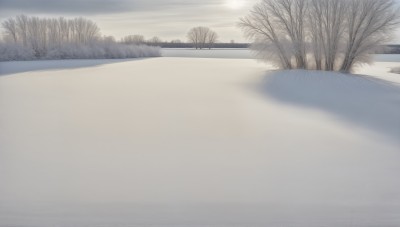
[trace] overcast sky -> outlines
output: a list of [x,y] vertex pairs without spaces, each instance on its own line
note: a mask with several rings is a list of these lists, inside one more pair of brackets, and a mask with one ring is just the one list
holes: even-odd
[[[241,31],[236,26],[239,17],[246,15],[249,10],[258,0],[0,0],[0,20],[20,14],[51,17],[70,17],[83,16],[96,22],[104,35],[112,35],[119,39],[125,35],[138,34],[142,34],[149,38],[154,36],[158,36],[164,40],[179,39],[186,41],[186,33],[191,27],[198,26],[207,26],[215,30],[220,35],[220,41],[225,42],[232,40],[239,42],[245,42]],[[394,43],[400,43],[400,34],[398,31],[398,35]]]

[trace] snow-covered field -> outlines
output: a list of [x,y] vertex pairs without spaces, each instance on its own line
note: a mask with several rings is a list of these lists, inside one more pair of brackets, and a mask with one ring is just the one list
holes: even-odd
[[392,68],[400,67],[400,63],[382,62],[360,68],[357,76],[300,71],[277,72],[251,59],[165,58],[126,60],[82,60],[0,63],[0,227],[56,227],[208,226],[373,227],[399,227],[400,221],[400,75],[387,72]]

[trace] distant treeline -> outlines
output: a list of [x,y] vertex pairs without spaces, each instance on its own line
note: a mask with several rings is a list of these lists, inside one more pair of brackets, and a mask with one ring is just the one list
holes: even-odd
[[[148,43],[148,45],[155,45],[159,46],[163,48],[194,48],[195,45],[191,43],[179,43],[161,42],[163,43],[151,44],[153,43]],[[251,44],[247,43],[215,43],[214,45],[213,43],[213,48],[233,48],[231,49],[240,48],[249,48]],[[380,50],[374,53],[379,54],[400,54],[400,45],[386,45]]]
[[[19,15],[5,20],[0,24],[4,31],[3,37],[0,37],[0,61],[28,60],[49,59],[87,59],[132,58],[157,57],[161,55],[160,48],[155,46],[149,46],[144,43],[132,44],[117,42],[113,36],[101,36],[100,29],[95,22],[81,17],[71,19],[67,19],[62,17],[56,18],[48,18],[32,17],[24,15]],[[159,41],[153,38],[149,41],[153,43]]]
[[[165,42],[161,43],[157,43],[156,45],[161,47],[164,48],[194,48],[195,46],[195,44],[191,43],[176,43]],[[214,43],[212,47],[215,48],[247,48],[251,45],[247,43]]]
[[384,47],[382,51],[378,51],[377,54],[400,54],[400,45],[388,45]]
[[[213,48],[233,48],[231,49],[239,48],[237,49],[244,48],[249,48],[251,44],[247,43],[215,43],[214,45],[213,43]],[[380,50],[375,52],[375,54],[400,54],[400,45],[386,45]],[[190,43],[159,43],[157,45],[163,48],[194,48],[194,44]]]

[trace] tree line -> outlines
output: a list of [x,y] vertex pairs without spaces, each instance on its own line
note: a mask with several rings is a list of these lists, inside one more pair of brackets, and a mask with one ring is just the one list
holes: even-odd
[[101,36],[100,29],[93,21],[80,17],[71,19],[67,19],[62,17],[56,18],[49,18],[31,17],[24,15],[19,15],[5,20],[1,24],[4,31],[2,50],[4,52],[8,51],[8,56],[12,51],[16,55],[24,53],[26,56],[31,55],[31,49],[35,58],[41,58],[46,57],[49,53],[62,48],[67,45],[69,46],[74,45],[92,45],[102,43],[102,44],[118,43],[128,45],[141,45],[171,47],[193,47],[197,49],[207,48],[211,49],[217,41],[218,37],[216,32],[207,27],[196,27],[191,29],[187,34],[188,44],[178,39],[171,40],[170,42],[163,41],[157,36],[147,39],[142,35],[130,35],[123,37],[120,41],[116,41],[112,36]]
[[[169,42],[163,41],[158,37],[156,36],[148,40],[147,41],[143,35],[132,35],[126,36],[121,39],[121,42],[127,44],[143,44],[160,46],[167,47],[192,47],[198,49],[202,49],[206,48],[210,49],[214,47],[214,46],[218,40],[218,34],[214,31],[207,27],[201,26],[190,29],[187,35],[188,42],[185,44],[179,39],[174,39]],[[230,46],[235,46],[234,44]]]
[[[200,44],[200,40],[197,41],[197,43],[189,38],[188,38],[187,42],[177,39],[167,40],[163,40],[157,37],[152,37],[154,38],[147,39],[142,35],[137,34],[135,35],[129,35],[121,38],[120,42],[126,44],[133,45],[137,45],[144,44],[152,46],[158,46],[164,48],[197,48],[197,49],[204,48],[248,48],[250,44],[246,43],[235,43],[234,40],[228,43],[219,42],[215,38],[215,34],[212,39],[208,38],[202,39],[203,43]],[[192,29],[187,33],[193,35],[192,32],[195,33],[198,29]],[[209,41],[213,41],[210,43]]]
[[29,17],[25,15],[19,15],[15,17],[9,18],[2,22],[2,26],[5,34],[1,43],[0,41],[0,61],[19,60],[50,59],[67,59],[78,58],[82,59],[87,58],[125,58],[148,57],[161,56],[160,48],[141,45],[133,46],[117,42],[113,36],[101,36],[100,30],[96,23],[90,20],[81,17],[72,19],[58,18],[49,18]]
[[41,57],[46,55],[47,51],[66,43],[85,44],[92,42],[92,41],[100,39],[100,30],[96,24],[90,20],[81,17],[73,19],[66,19],[62,17],[56,19],[54,18],[49,18],[29,17],[25,15],[19,15],[14,18],[10,18],[2,22],[2,26],[6,34],[5,40],[10,42],[22,44],[25,47],[30,47],[34,52],[36,57]]
[[207,27],[204,27],[200,26],[198,27],[193,28],[188,32],[187,37],[189,41],[189,42],[193,43],[195,48],[197,49],[201,49],[206,48],[211,49],[216,42],[218,38],[218,36],[216,32]]
[[264,0],[256,4],[248,15],[240,19],[239,25],[249,39],[253,41],[252,47],[262,58],[274,61],[278,66],[284,69],[309,69],[350,72],[356,64],[367,62],[370,53],[378,50],[385,42],[389,41],[395,28],[399,23],[399,11],[394,0]]

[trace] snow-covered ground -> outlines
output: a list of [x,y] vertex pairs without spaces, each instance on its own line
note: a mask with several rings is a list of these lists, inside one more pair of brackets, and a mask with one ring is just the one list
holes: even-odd
[[83,60],[0,63],[0,227],[48,227],[209,226],[374,227],[396,227],[400,225],[400,75],[388,73],[391,67],[400,67],[400,63],[386,62],[360,68],[357,76],[299,71],[277,72],[251,59],[166,58],[127,60]]
[[[207,49],[197,50],[193,48],[163,48],[161,52],[164,57],[183,57],[188,58],[186,57],[195,58],[213,58],[236,59],[255,59],[255,54],[251,50],[243,48],[236,48],[228,49],[230,48],[212,49],[211,50]],[[380,62],[400,62],[400,54],[376,54],[372,56],[374,60]]]
[[254,54],[253,52],[246,48],[239,48],[229,49],[225,48],[221,49],[204,49],[198,50],[191,48],[163,48],[161,52],[164,57],[169,57],[202,58],[213,58],[236,59],[252,59],[254,58]]
[[396,67],[398,68],[392,68],[390,72],[398,74],[400,74],[400,67]]

